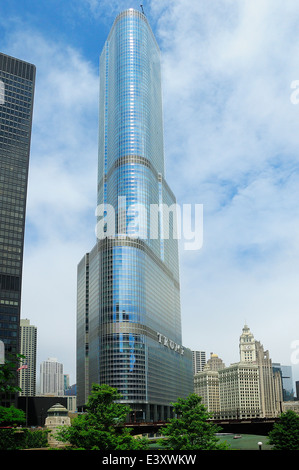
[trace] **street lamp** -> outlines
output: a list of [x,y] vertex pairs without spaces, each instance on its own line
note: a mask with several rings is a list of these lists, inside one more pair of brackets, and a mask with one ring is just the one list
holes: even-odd
[[258,442],[259,450],[262,450],[262,442]]

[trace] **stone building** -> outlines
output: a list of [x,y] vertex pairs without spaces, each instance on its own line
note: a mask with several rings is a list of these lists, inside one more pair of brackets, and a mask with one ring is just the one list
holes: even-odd
[[47,413],[48,415],[45,422],[45,427],[49,429],[50,431],[48,435],[48,442],[51,447],[63,447],[67,444],[57,440],[55,436],[56,432],[60,426],[70,426],[71,424],[70,418],[68,415],[68,410],[64,406],[59,403],[57,403],[49,409]]

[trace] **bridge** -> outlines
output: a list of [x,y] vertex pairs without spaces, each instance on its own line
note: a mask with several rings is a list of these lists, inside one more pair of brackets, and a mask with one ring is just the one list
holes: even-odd
[[[233,419],[223,420],[225,419],[210,420],[210,422],[216,425],[221,428],[219,432],[227,433],[240,434],[248,434],[267,435],[272,430],[274,423],[278,421],[278,418],[257,418],[255,419]],[[151,422],[147,423],[145,422],[127,423],[125,426],[132,429],[132,434],[135,435],[142,434],[159,433],[162,427],[168,423],[164,421],[159,421],[157,422]]]

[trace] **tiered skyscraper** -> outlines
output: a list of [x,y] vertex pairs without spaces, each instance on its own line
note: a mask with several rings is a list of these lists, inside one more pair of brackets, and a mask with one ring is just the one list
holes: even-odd
[[[35,66],[15,58],[0,53],[0,190],[0,339],[5,345],[5,354],[7,359],[10,352],[14,357],[18,351],[19,345],[20,315],[23,253],[25,218],[28,173],[33,107],[33,103],[35,80]],[[0,404],[8,404],[15,401],[15,396],[1,396]]]
[[281,411],[282,399],[282,385],[281,376],[273,367],[268,351],[265,351],[261,343],[255,340],[253,335],[246,324],[242,330],[239,343],[240,361],[227,367],[222,362],[216,355],[212,354],[203,371],[198,372],[194,378],[194,392],[203,398],[203,402],[215,419],[235,419],[270,418],[277,417]]
[[107,384],[118,389],[125,403],[130,405],[136,419],[163,419],[169,416],[171,402],[186,396],[193,391],[192,352],[182,346],[178,249],[178,242],[174,235],[174,218],[167,218],[168,210],[177,201],[165,180],[160,63],[160,51],[145,15],[132,9],[120,13],[113,25],[100,57],[99,151],[98,172],[97,243],[90,253],[86,254],[78,266],[77,343],[77,402],[79,409],[85,404],[93,383]]

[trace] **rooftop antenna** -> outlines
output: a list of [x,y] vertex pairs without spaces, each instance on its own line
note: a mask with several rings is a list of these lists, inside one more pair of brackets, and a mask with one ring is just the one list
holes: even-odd
[[140,6],[141,8],[142,13],[145,15],[142,3]]

